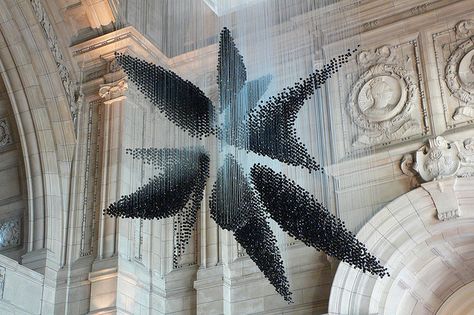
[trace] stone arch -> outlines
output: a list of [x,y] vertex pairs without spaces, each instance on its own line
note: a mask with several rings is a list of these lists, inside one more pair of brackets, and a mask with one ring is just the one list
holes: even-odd
[[[43,253],[42,259],[51,254],[54,262],[59,264],[64,260],[68,201],[70,170],[75,141],[72,118],[57,67],[42,29],[37,20],[29,1],[4,0],[0,2],[0,74],[8,93],[21,144],[25,169],[28,200],[28,252],[39,251]],[[37,265],[38,255],[30,258],[32,265]]]
[[429,193],[424,188],[419,188],[399,197],[380,210],[360,231],[357,236],[373,254],[377,255],[389,270],[391,277],[380,279],[352,268],[343,262],[339,266],[331,290],[329,306],[329,314],[435,314],[450,297],[474,280],[474,178],[458,178],[454,190],[462,214],[460,218],[441,222],[437,217],[437,210]]

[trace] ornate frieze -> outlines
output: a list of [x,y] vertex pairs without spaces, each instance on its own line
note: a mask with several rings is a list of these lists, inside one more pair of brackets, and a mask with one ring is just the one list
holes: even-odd
[[357,139],[353,139],[353,145],[357,147],[363,147],[388,144],[394,141],[401,141],[428,133],[428,126],[425,95],[423,89],[423,80],[421,74],[417,40],[413,40],[407,43],[393,46],[385,45],[375,48],[362,51],[357,57],[357,63],[363,70],[352,85],[346,105],[347,111],[351,119],[359,128],[359,135]]
[[56,63],[69,105],[74,124],[77,128],[77,118],[79,107],[82,102],[83,96],[78,83],[74,81],[66,64],[66,62],[60,48],[59,42],[48,16],[47,13],[42,5],[40,0],[31,0],[31,4],[36,17],[44,32],[50,50]]
[[0,251],[15,247],[21,245],[21,217],[15,217],[6,219],[0,221]]
[[453,28],[433,34],[438,73],[441,87],[441,93],[447,128],[453,128],[468,123],[472,123],[474,118],[474,20],[465,20],[460,22]]
[[8,145],[12,143],[12,139],[10,130],[6,118],[2,118],[1,120],[0,118],[0,148],[1,148]]

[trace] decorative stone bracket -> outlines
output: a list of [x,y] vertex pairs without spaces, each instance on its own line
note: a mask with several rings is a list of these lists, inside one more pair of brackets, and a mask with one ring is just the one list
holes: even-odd
[[437,213],[438,219],[443,221],[451,219],[461,217],[461,212],[459,208],[458,200],[454,189],[456,184],[457,178],[451,178],[425,183],[421,185],[430,195],[433,200],[435,205],[437,209]]
[[428,144],[421,147],[414,155],[410,154],[406,154],[402,159],[401,166],[403,173],[411,177],[418,177],[425,182],[420,185],[429,192],[438,210],[438,219],[445,220],[458,217],[461,215],[454,188],[456,184],[457,177],[467,177],[474,176],[474,138],[467,139],[461,143],[457,141],[449,142],[443,137],[439,136],[429,140]]

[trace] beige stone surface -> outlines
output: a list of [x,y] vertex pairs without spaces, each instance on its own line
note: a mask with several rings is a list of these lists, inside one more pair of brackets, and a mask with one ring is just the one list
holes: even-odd
[[[286,8],[286,18],[270,28],[274,57],[261,58],[271,51],[256,33],[241,37],[240,43],[251,76],[264,75],[269,67],[275,74],[271,93],[325,62],[325,58],[360,43],[360,52],[318,97],[332,107],[317,107],[322,103],[313,99],[303,109],[297,122],[302,138],[313,155],[323,158],[329,176],[317,177],[290,167],[280,169],[326,203],[388,267],[393,277],[379,281],[341,264],[336,262],[277,231],[295,303],[287,305],[229,233],[218,228],[209,215],[208,202],[211,184],[207,188],[195,233],[177,265],[173,264],[174,236],[172,219],[147,221],[109,218],[101,213],[107,205],[140,186],[154,173],[124,153],[128,147],[199,143],[188,140],[146,102],[131,83],[127,91],[123,75],[112,63],[114,51],[126,52],[168,68],[199,86],[217,101],[216,71],[217,47],[215,40],[198,42],[200,37],[208,39],[216,33],[216,18],[204,2],[192,1],[178,13],[179,2],[152,1],[128,0],[126,12],[117,12],[117,1],[89,0],[42,0],[41,21],[30,0],[4,0],[0,2],[0,119],[7,119],[12,141],[0,148],[0,220],[22,216],[21,246],[0,251],[0,276],[5,268],[0,314],[288,314],[431,314],[453,312],[458,300],[471,293],[469,284],[474,278],[472,224],[474,205],[473,177],[457,178],[450,191],[442,191],[437,182],[426,183],[422,189],[412,169],[407,173],[399,166],[404,155],[413,153],[437,135],[462,145],[474,135],[469,92],[467,60],[474,49],[458,56],[460,47],[468,46],[474,32],[474,7],[471,0],[399,1],[370,0],[353,7],[353,1],[347,0],[312,11]],[[71,110],[69,90],[64,83],[64,67],[72,83],[80,80],[83,97],[75,122]],[[383,123],[388,133],[376,136],[372,127],[359,126],[348,110],[352,107]],[[263,1],[245,8],[251,17],[259,17],[258,7],[276,11]],[[153,16],[166,11],[172,21],[186,21],[186,30]],[[382,80],[392,93],[388,95],[376,90],[383,70],[390,70]],[[367,112],[371,94],[375,105],[387,104],[379,114]],[[460,216],[439,216],[455,204],[459,206]],[[412,99],[403,94],[404,85],[414,91]],[[262,21],[248,19],[248,30]],[[333,28],[338,22],[349,27],[344,30]],[[461,83],[459,90],[453,83],[458,76]],[[449,202],[441,197],[441,193],[449,194]],[[208,17],[201,22],[196,12]],[[164,32],[176,40],[165,40]],[[123,17],[131,23],[124,28]],[[215,146],[214,139],[205,144]]]

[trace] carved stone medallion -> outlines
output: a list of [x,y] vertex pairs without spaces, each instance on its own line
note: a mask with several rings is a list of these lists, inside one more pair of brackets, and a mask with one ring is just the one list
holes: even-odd
[[[474,43],[473,38],[469,38],[469,39],[461,43],[448,59],[445,72],[445,79],[449,89],[454,96],[469,106],[474,106]],[[468,116],[474,116],[474,108],[469,111],[473,114]]]
[[369,133],[358,139],[357,143],[366,144],[399,138],[411,127],[418,124],[411,119],[410,112],[417,98],[418,92],[417,84],[405,70],[399,66],[387,64],[377,64],[370,67],[366,72],[361,75],[352,88],[347,106],[349,114],[352,120],[358,126]]
[[11,143],[12,141],[10,132],[6,119],[4,118],[5,119],[0,119],[0,148],[7,145]]
[[450,129],[473,123],[474,113],[474,20],[463,20],[455,25],[457,26],[432,34],[434,44],[438,75],[441,87],[441,96],[447,129]]

